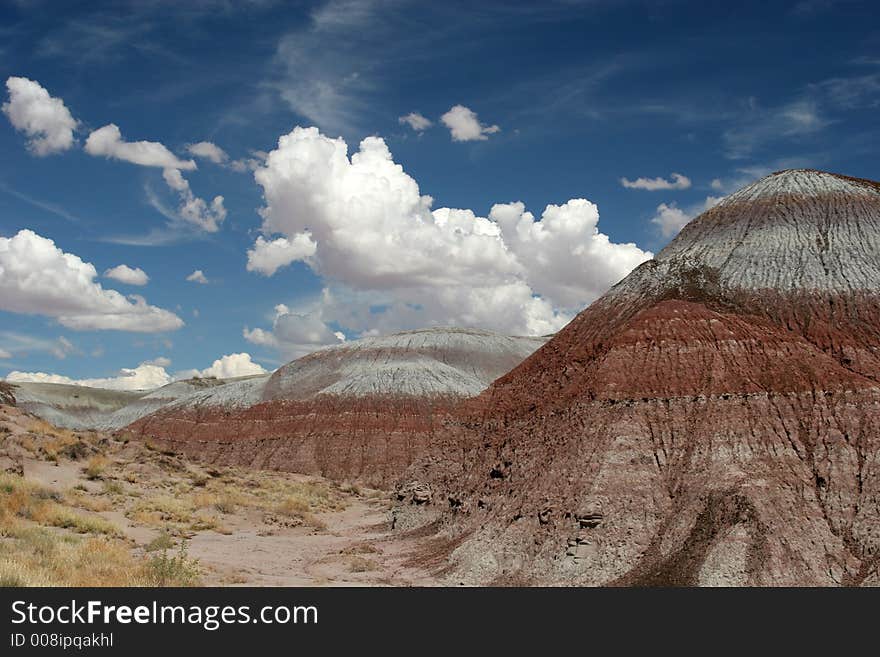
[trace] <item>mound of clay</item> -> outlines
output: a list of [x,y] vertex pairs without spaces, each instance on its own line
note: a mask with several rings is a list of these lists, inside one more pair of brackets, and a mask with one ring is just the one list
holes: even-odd
[[377,486],[387,485],[402,473],[461,399],[481,393],[495,378],[510,370],[546,341],[542,338],[510,337],[479,330],[435,328],[355,341],[317,351],[277,370],[268,380],[245,382],[233,389],[229,384],[207,394],[189,396],[131,424],[126,431],[207,461],[314,474],[340,479],[361,479]]
[[85,429],[94,428],[106,421],[114,413],[145,396],[145,392],[120,391],[72,385],[48,383],[21,382],[8,385],[11,389],[16,404],[24,410],[48,421],[56,426],[73,429]]
[[742,189],[691,222],[653,261],[645,263],[582,313],[536,353],[470,403],[458,425],[440,434],[405,479],[430,490],[430,504],[416,504],[403,487],[397,517],[401,527],[438,519],[449,542],[449,569],[457,579],[474,582],[531,582],[585,585],[821,585],[880,584],[880,201],[880,184],[812,170],[778,172]]

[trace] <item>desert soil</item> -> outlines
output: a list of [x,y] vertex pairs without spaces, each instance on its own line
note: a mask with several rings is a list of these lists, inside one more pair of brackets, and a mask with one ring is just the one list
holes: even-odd
[[[148,445],[97,432],[76,432],[54,427],[13,407],[1,406],[0,411],[0,469],[8,480],[43,491],[37,497],[50,498],[85,519],[99,517],[113,528],[112,533],[104,529],[101,538],[126,544],[134,559],[148,560],[164,550],[174,555],[183,542],[188,560],[198,560],[199,584],[226,586],[428,586],[440,583],[428,570],[413,564],[411,556],[423,547],[424,538],[392,535],[389,520],[390,494],[312,476],[205,466]],[[6,508],[6,518],[18,529],[0,532],[0,559],[12,549],[24,525],[72,540],[88,540],[88,523],[65,528],[21,513],[17,516]],[[89,468],[96,458],[100,467]]]

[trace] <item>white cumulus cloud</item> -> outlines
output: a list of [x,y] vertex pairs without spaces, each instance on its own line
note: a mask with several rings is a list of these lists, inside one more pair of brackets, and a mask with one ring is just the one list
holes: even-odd
[[120,370],[117,376],[102,378],[73,379],[66,376],[52,373],[12,371],[6,377],[6,381],[19,383],[26,382],[51,383],[73,385],[118,390],[151,390],[170,383],[173,379],[162,366],[145,362],[134,368],[124,368]]
[[57,318],[62,325],[79,330],[113,329],[127,331],[152,332],[174,330],[183,326],[182,320],[169,311],[147,304],[144,298],[136,295],[127,297],[114,290],[105,289],[94,280],[97,276],[96,268],[73,254],[62,252],[53,241],[24,228],[11,238],[0,238],[0,309],[18,313],[46,315]]
[[[284,304],[279,304],[274,309],[275,313],[270,331],[259,328],[251,329],[245,327],[243,331],[244,338],[254,344],[276,348],[289,358],[296,358],[312,352],[324,346],[345,341],[345,334],[330,329],[323,316],[324,308],[317,304],[305,309],[292,310]],[[325,302],[330,292],[325,291]]]
[[176,378],[211,377],[223,379],[268,373],[266,369],[252,360],[250,354],[244,352],[225,355],[214,361],[211,366],[202,370],[187,370],[176,374]]
[[172,189],[178,192],[180,199],[180,206],[178,212],[181,219],[200,228],[205,231],[213,233],[219,231],[219,224],[225,220],[227,214],[224,204],[224,197],[220,195],[216,196],[209,204],[192,193],[189,183],[183,176],[179,169],[168,168],[163,170],[163,177],[167,185]]
[[92,132],[88,137],[84,147],[87,153],[94,156],[102,156],[112,159],[116,159],[142,166],[191,170],[195,169],[197,164],[192,160],[181,160],[162,144],[158,142],[145,141],[129,142],[123,140],[120,129],[116,125],[111,123]]
[[228,161],[228,154],[221,148],[212,142],[202,141],[188,145],[187,149],[190,154],[196,157],[206,159],[216,164],[223,164]]
[[194,377],[214,377],[223,379],[250,375],[267,373],[266,369],[252,360],[248,353],[233,353],[215,360],[211,366],[202,370],[195,369],[178,372],[172,376],[166,369],[171,363],[170,359],[162,357],[143,362],[134,368],[123,368],[114,376],[102,378],[88,378],[76,379],[55,373],[12,371],[5,377],[7,381],[20,383],[25,382],[53,383],[119,390],[151,390],[168,384],[176,380],[186,379]]
[[125,284],[139,286],[145,286],[149,281],[149,277],[141,268],[132,268],[125,264],[121,264],[109,269],[104,272],[104,277],[113,279]]
[[10,100],[2,105],[2,109],[15,129],[28,136],[28,149],[37,156],[43,156],[68,150],[74,145],[74,131],[78,123],[60,98],[53,97],[38,82],[22,77],[9,77],[6,82]]
[[297,234],[291,241],[284,237],[280,237],[270,241],[265,240],[262,236],[258,237],[252,249],[248,250],[247,270],[259,272],[271,277],[278,269],[295,261],[303,260],[315,254],[317,246],[311,239],[310,235],[307,231]]
[[[109,124],[92,132],[87,139],[85,145],[86,152],[94,156],[102,156],[112,159],[117,159],[141,166],[163,168],[163,180],[171,190],[177,192],[180,202],[177,214],[173,219],[178,219],[195,226],[206,232],[216,232],[227,215],[224,205],[224,197],[219,195],[209,202],[194,195],[187,180],[183,177],[182,170],[195,170],[197,166],[193,160],[181,160],[162,143],[149,141],[128,142],[123,139],[119,128],[114,124]],[[195,148],[199,155],[205,157],[219,156],[222,150],[208,142],[201,142],[190,147],[190,151]]]
[[[432,208],[433,198],[421,194],[418,183],[394,161],[384,140],[376,136],[362,140],[359,150],[349,157],[344,140],[327,138],[315,128],[296,128],[282,139],[254,175],[264,192],[263,235],[279,235],[303,247],[298,251],[286,247],[263,267],[257,266],[253,254],[267,255],[271,240],[263,239],[251,250],[251,269],[268,274],[276,264],[300,259],[326,280],[328,290],[321,302],[322,339],[329,340],[338,328],[357,334],[433,325],[470,325],[519,334],[547,334],[558,330],[571,316],[652,254],[632,244],[616,244],[599,230],[597,206],[582,198],[546,207],[539,221],[519,203],[496,205],[485,218],[468,209]],[[248,329],[248,339],[266,344],[272,340],[265,329]],[[276,316],[271,333],[277,340],[280,321]],[[302,324],[303,318],[287,321]]]
[[678,173],[672,173],[670,179],[668,180],[661,177],[649,178],[640,177],[633,181],[624,177],[620,179],[622,186],[626,188],[651,191],[666,190],[683,190],[691,187],[691,181],[688,177]]
[[679,208],[674,202],[669,204],[661,203],[656,209],[655,215],[650,221],[659,227],[663,237],[671,237],[678,234],[683,227],[698,215],[714,206],[724,198],[722,197],[709,196],[702,202],[684,209]]
[[203,270],[196,270],[186,277],[186,281],[193,282],[200,284],[208,284],[209,281],[202,271]]
[[422,132],[432,126],[433,122],[418,112],[411,112],[410,114],[398,117],[398,122],[403,125],[404,124],[409,125],[411,129],[417,132]]
[[500,127],[496,125],[486,126],[481,124],[476,113],[466,106],[460,105],[455,105],[451,109],[441,116],[441,121],[450,130],[453,141],[471,141],[488,139],[488,135],[500,132]]

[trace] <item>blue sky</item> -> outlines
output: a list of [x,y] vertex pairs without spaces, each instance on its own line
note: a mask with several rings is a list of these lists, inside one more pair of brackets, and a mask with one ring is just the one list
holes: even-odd
[[[96,277],[83,283],[68,267],[46,279],[56,292],[33,293],[27,270],[0,274],[0,372],[44,372],[79,379],[111,378],[152,360],[152,378],[193,372],[233,374],[268,369],[319,346],[366,335],[433,324],[467,324],[516,333],[550,333],[652,252],[661,249],[683,222],[741,184],[780,168],[812,167],[879,179],[877,106],[880,101],[880,22],[871,3],[822,1],[742,3],[651,2],[441,3],[363,1],[300,3],[220,0],[53,3],[23,0],[0,3],[0,79],[24,78],[63,104],[75,127],[53,114],[61,145],[44,154],[33,146],[45,124],[27,129],[26,87],[0,123],[0,238],[10,241],[26,228],[35,236],[10,243],[7,255],[26,269],[31,248],[60,263],[62,251],[94,266]],[[115,325],[106,290],[141,295],[154,310],[142,326],[139,301],[116,300],[128,315]],[[128,285],[103,274],[121,263],[148,274],[147,285]],[[125,144],[144,140],[165,147],[147,166]],[[202,141],[223,149],[217,163],[189,149]],[[338,158],[341,138],[350,157],[369,136],[359,165]],[[99,140],[92,134],[112,123],[120,138]],[[401,119],[413,113],[429,121],[414,128]],[[59,304],[79,295],[75,309],[61,312]],[[438,218],[437,208],[472,210]],[[185,280],[200,269],[208,284]],[[184,183],[166,180],[176,170]],[[0,87],[11,105],[13,90]],[[223,211],[210,204],[219,194]]]

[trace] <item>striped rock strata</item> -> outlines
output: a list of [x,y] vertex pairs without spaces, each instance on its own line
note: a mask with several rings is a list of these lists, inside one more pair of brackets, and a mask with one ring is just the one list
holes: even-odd
[[387,486],[401,474],[462,399],[477,394],[544,343],[542,338],[507,337],[484,331],[460,329],[428,329],[365,339],[323,349],[287,364],[267,379],[240,384],[236,392],[223,385],[204,394],[188,396],[128,426],[127,431],[210,462],[292,471],[343,479],[359,479],[377,486]]
[[692,221],[655,259],[644,264],[579,315],[543,347],[468,405],[457,425],[442,433],[405,478],[430,489],[432,504],[411,505],[406,494],[395,512],[401,527],[437,520],[447,546],[448,569],[457,580],[475,582],[532,582],[584,585],[824,585],[879,584],[880,540],[880,184],[816,171],[779,171],[739,191]]

